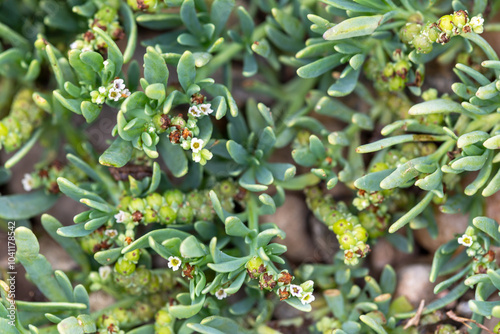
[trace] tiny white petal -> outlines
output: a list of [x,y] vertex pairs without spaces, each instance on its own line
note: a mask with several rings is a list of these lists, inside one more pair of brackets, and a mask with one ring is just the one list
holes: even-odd
[[105,94],[106,92],[106,88],[104,86],[100,86],[98,90],[100,94]]
[[302,305],[309,304],[315,300],[315,298],[312,293],[313,292],[308,292],[303,295],[301,299],[301,303],[304,304]]
[[117,223],[122,223],[126,219],[126,215],[125,212],[124,212],[120,210],[118,214],[114,215],[114,219],[115,218]]
[[189,114],[195,117],[199,117],[204,114],[203,113],[197,105],[194,105],[190,107],[188,111]]
[[457,240],[459,244],[463,245],[467,247],[470,247],[472,245],[473,241],[471,237],[465,234],[464,234]]
[[117,236],[118,234],[117,230],[113,229],[109,229],[104,232],[106,236],[110,237],[112,238]]
[[177,271],[180,267],[182,263],[182,262],[179,257],[171,256],[168,258],[168,267],[173,269],[173,271]]
[[130,89],[123,89],[121,93],[122,97],[127,97],[131,95],[130,91],[128,90]]
[[113,84],[114,88],[121,91],[121,90],[125,88],[124,81],[123,79],[115,79],[113,82]]
[[291,284],[290,287],[290,292],[292,296],[299,297],[299,299],[302,295],[303,291],[302,287],[301,287],[297,285]]
[[207,103],[208,104],[203,104],[199,105],[199,108],[204,115],[208,115],[214,112],[213,111],[211,108],[211,105]]
[[227,294],[224,289],[223,290],[222,288],[218,290],[215,295],[217,298],[217,299],[221,300],[227,297]]
[[31,174],[26,173],[24,176],[24,177],[21,182],[22,182],[23,187],[25,191],[31,191],[33,188],[33,178]]
[[77,49],[78,47],[78,43],[76,41],[72,43],[71,42],[70,47],[72,49]]
[[103,60],[103,65],[106,66],[110,65],[109,64],[109,60],[105,60],[104,62]]
[[99,268],[99,274],[102,280],[106,280],[108,278],[112,271],[110,266],[103,266]]
[[194,154],[200,152],[203,147],[204,142],[202,139],[194,138],[191,141],[191,148]]

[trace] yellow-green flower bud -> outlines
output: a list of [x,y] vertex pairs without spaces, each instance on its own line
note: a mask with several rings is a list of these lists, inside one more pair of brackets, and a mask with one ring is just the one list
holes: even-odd
[[131,274],[135,271],[136,265],[133,263],[124,258],[120,258],[115,264],[115,270],[120,274],[125,276],[129,276]]
[[413,40],[420,32],[422,27],[420,24],[412,23],[408,23],[400,29],[400,38],[403,43],[407,44]]
[[139,261],[140,255],[140,249],[139,249],[128,252],[124,256],[124,258],[129,261],[135,264]]
[[177,218],[177,214],[175,210],[168,206],[162,206],[158,212],[158,214],[160,218],[160,222],[164,224],[173,224]]
[[466,11],[462,10],[460,10],[455,12],[454,12],[452,20],[453,23],[456,27],[461,28],[466,24],[468,20],[468,16]]
[[445,15],[441,17],[438,22],[438,26],[442,31],[447,32],[447,33],[452,31],[454,27],[453,22],[453,16],[451,15]]

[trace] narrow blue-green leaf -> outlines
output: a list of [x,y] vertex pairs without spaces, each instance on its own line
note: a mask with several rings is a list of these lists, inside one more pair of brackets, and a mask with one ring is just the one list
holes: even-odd
[[131,158],[133,150],[133,147],[130,142],[126,141],[119,137],[106,149],[106,150],[99,158],[99,163],[105,166],[119,167],[123,167]]
[[347,19],[336,25],[328,30],[323,34],[323,38],[327,40],[339,40],[369,35],[373,33],[380,25],[383,19],[383,15],[376,15],[372,16],[360,16]]
[[0,218],[7,220],[20,220],[30,218],[38,215],[46,211],[54,205],[59,196],[46,194],[44,189],[39,190],[24,194],[19,194],[3,196],[0,196]]

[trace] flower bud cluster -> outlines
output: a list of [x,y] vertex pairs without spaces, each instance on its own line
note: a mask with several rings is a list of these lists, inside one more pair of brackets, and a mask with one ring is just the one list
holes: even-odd
[[[92,91],[90,94],[92,103],[99,105],[101,105],[105,102],[106,98],[115,102],[127,98],[131,94],[129,90],[125,87],[124,80],[119,78],[117,78],[106,86],[101,86],[96,90]],[[103,62],[104,64],[104,68],[109,65],[109,61],[107,60]]]
[[96,322],[99,334],[123,334],[127,332],[126,329],[130,328],[139,324],[151,321],[160,308],[164,306],[166,301],[165,297],[159,294],[153,294],[136,302],[129,307],[125,308],[119,307],[111,309],[99,317]]
[[358,263],[360,258],[364,258],[370,251],[370,247],[366,243],[369,235],[366,229],[361,225],[358,217],[350,213],[345,203],[341,202],[335,203],[331,198],[323,196],[321,191],[317,188],[310,188],[305,191],[306,197],[306,202],[317,218],[323,222],[335,233],[341,249],[344,250],[344,260],[346,264],[354,265]]
[[195,137],[200,134],[200,130],[198,126],[199,119],[212,113],[211,104],[204,101],[205,97],[199,93],[192,96],[192,103],[188,111],[187,121],[181,113],[174,117],[164,114],[157,114],[153,119],[153,123],[157,133],[166,133],[171,143],[175,145],[179,145],[185,150],[192,150],[192,160],[204,166],[207,161],[211,159],[213,155],[208,149],[204,148],[208,142],[205,140]]
[[470,18],[467,11],[459,10],[450,15],[444,15],[436,23],[428,23],[424,25],[414,22],[410,22],[401,28],[400,33],[401,41],[406,44],[411,45],[415,48],[418,53],[428,53],[432,51],[433,47],[433,43],[447,44],[452,37],[465,33],[473,33],[481,34],[484,30],[484,20],[480,14]]
[[472,270],[473,274],[486,274],[488,269],[497,270],[498,266],[496,262],[496,255],[494,251],[490,250],[484,249],[481,243],[479,242],[476,229],[473,227],[469,226],[466,230],[464,234],[457,239],[457,242],[461,245],[467,247],[467,255],[473,259]]
[[[412,66],[409,60],[402,53],[399,49],[394,52],[394,61],[386,63],[384,67],[373,73],[372,68],[368,68],[368,66],[372,67],[370,63],[366,63],[365,70],[374,78],[372,78],[375,82],[375,87],[380,91],[389,91],[393,92],[397,91],[401,91],[405,88],[408,81],[409,72]],[[379,68],[378,63],[375,67]]]
[[[196,220],[201,220],[210,221],[214,219],[215,212],[207,190],[195,190],[185,194],[176,188],[175,190],[168,190],[162,194],[158,193],[152,193],[143,198],[134,198],[130,196],[123,196],[118,207],[120,211],[114,216],[117,223],[122,223],[132,228],[140,223],[144,224],[159,223],[167,225],[176,223],[179,224],[189,224]],[[230,212],[234,210],[234,204],[235,198],[238,193],[238,189],[233,181],[225,180],[215,186],[214,189],[218,196],[224,209]]]
[[20,148],[22,144],[26,142],[31,136],[33,130],[39,126],[42,121],[44,114],[43,110],[37,107],[32,98],[33,91],[29,89],[25,88],[19,91],[14,97],[9,115],[0,121],[0,150],[3,146],[7,152],[11,152]]
[[157,0],[127,0],[127,3],[132,9],[136,11],[140,11],[151,12],[151,13],[156,12],[156,11],[159,6],[159,1]]
[[255,256],[246,263],[247,274],[253,279],[258,280],[258,283],[261,290],[266,290],[273,291],[277,294],[281,301],[294,297],[299,299],[303,305],[309,304],[315,300],[313,293],[314,281],[309,280],[299,285],[291,284],[294,278],[286,269],[277,274],[266,266],[263,260],[259,256]]
[[77,40],[70,45],[70,49],[78,49],[82,51],[100,51],[101,53],[105,53],[108,46],[104,40],[99,36],[95,35],[93,32],[93,27],[98,27],[107,33],[115,41],[125,38],[125,34],[124,29],[120,26],[118,13],[119,5],[120,5],[119,1],[113,0],[106,0],[100,7],[89,21],[89,30],[79,36]]
[[74,167],[74,165],[66,165],[56,160],[47,166],[39,169],[31,173],[26,173],[21,181],[25,191],[30,191],[38,188],[43,187],[47,193],[56,194],[60,193],[59,187],[57,183],[57,177],[63,177],[74,183],[78,183],[86,179],[86,175],[80,170]]
[[174,330],[174,326],[176,318],[174,317],[169,313],[168,306],[159,310],[155,315],[155,320],[154,327],[155,333],[162,334],[171,334],[175,333]]

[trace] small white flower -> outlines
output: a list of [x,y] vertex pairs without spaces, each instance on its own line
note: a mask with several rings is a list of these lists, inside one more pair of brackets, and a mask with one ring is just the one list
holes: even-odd
[[105,235],[111,238],[113,238],[117,236],[118,234],[117,230],[115,229],[109,229],[104,231]]
[[121,91],[121,90],[125,89],[125,87],[124,80],[122,79],[115,79],[113,82],[113,87],[117,90]]
[[103,266],[99,268],[99,274],[102,280],[104,281],[108,278],[112,271],[111,267],[109,266]]
[[22,180],[22,184],[25,191],[31,191],[33,188],[34,184],[34,180],[31,174],[26,173],[24,176],[24,178]]
[[484,30],[483,23],[484,25],[484,19],[482,16],[478,15],[471,18],[469,23],[472,28],[474,32],[479,34],[483,32]]
[[227,297],[227,294],[224,289],[222,289],[222,288],[218,290],[215,294],[215,295],[217,298],[217,299],[221,300]]
[[198,163],[200,162],[202,157],[201,155],[202,154],[198,152],[194,153],[193,151],[192,155],[193,161]]
[[122,223],[124,222],[126,218],[126,214],[125,212],[120,210],[118,214],[114,215],[114,219],[115,218],[117,223]]
[[202,139],[194,138],[191,141],[191,148],[194,154],[200,152],[203,147],[204,142]]
[[179,258],[174,256],[170,256],[168,259],[168,267],[173,269],[173,271],[177,271],[180,267],[182,263],[182,262]]
[[308,292],[303,295],[301,299],[301,303],[304,304],[302,305],[309,304],[315,300],[315,298],[312,293],[313,292]]
[[106,94],[106,88],[104,86],[100,86],[98,89],[99,93],[102,94]]
[[72,49],[77,49],[79,45],[80,44],[76,41],[72,43],[71,42],[70,47]]
[[96,103],[99,104],[103,104],[105,100],[105,96],[99,95],[96,99]]
[[125,98],[131,95],[131,91],[130,93],[129,89],[125,89],[121,91],[121,96]]
[[195,117],[201,117],[203,114],[202,110],[196,105],[194,105],[190,107],[188,111],[189,114]]
[[109,60],[105,60],[104,62],[103,60],[103,64],[105,67],[109,65]]
[[120,91],[117,90],[113,88],[112,87],[109,91],[109,93],[108,97],[113,100],[116,101],[118,101],[119,100],[121,96]]
[[213,111],[211,108],[211,104],[207,104],[209,103],[205,104],[202,104],[198,106],[201,111],[204,115],[208,115],[214,112]]
[[302,287],[301,287],[297,285],[291,284],[290,287],[290,292],[292,296],[299,297],[299,298],[302,297],[303,290]]
[[463,237],[458,238],[458,243],[467,247],[470,247],[472,245],[473,241],[470,235],[465,234],[461,236]]

